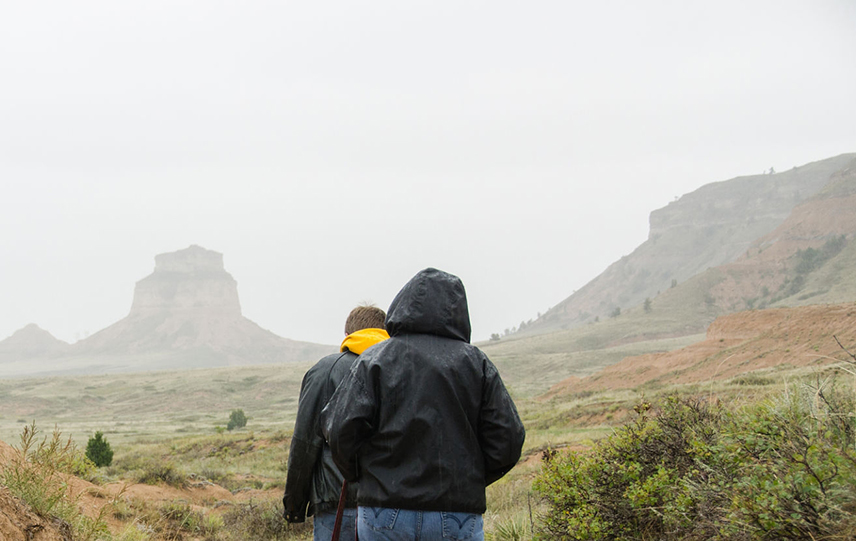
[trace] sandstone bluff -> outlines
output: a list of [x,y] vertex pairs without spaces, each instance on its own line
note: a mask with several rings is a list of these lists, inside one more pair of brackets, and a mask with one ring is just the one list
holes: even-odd
[[28,326],[0,343],[0,375],[40,375],[70,373],[91,373],[228,366],[312,360],[333,351],[335,347],[286,339],[262,328],[242,315],[236,281],[225,269],[222,254],[193,245],[185,249],[156,256],[154,272],[136,283],[132,305],[127,317],[73,345],[58,347],[62,343],[35,326]]

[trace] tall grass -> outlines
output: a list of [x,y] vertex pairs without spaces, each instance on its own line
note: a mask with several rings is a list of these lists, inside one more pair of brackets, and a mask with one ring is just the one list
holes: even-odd
[[312,538],[312,527],[310,522],[295,524],[288,524],[283,518],[283,511],[280,501],[266,501],[236,505],[223,515],[223,519],[225,526],[218,534],[216,541],[239,541],[250,540],[281,541],[296,540],[307,541]]
[[73,474],[84,474],[91,471],[92,466],[70,438],[64,440],[59,430],[55,428],[50,437],[46,436],[39,441],[39,431],[34,423],[24,427],[20,437],[20,443],[10,460],[0,471],[0,484],[5,485],[11,493],[25,502],[39,515],[46,518],[55,517],[69,525],[77,541],[92,541],[111,538],[106,521],[109,504],[102,507],[98,515],[93,518],[81,513],[78,506],[80,494],[73,494],[67,478]]

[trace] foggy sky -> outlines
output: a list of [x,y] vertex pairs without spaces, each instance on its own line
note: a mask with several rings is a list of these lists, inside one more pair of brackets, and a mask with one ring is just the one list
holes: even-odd
[[649,212],[707,183],[774,168],[780,170],[856,150],[856,3],[851,1],[665,2],[266,2],[182,1],[5,2],[0,27],[0,339],[33,322],[69,343],[108,326],[129,313],[135,283],[153,271],[155,255],[196,244],[223,253],[226,269],[236,278],[244,315],[283,337],[338,344],[347,312],[362,300],[384,307],[414,273],[430,265],[460,275],[468,291],[474,339],[485,339],[558,303],[647,238]]

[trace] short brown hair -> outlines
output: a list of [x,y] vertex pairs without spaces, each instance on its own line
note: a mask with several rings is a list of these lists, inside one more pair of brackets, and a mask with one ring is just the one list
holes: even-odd
[[345,328],[345,334],[348,335],[359,330],[370,328],[374,328],[385,329],[385,323],[386,313],[381,309],[372,305],[362,305],[353,309],[350,313],[346,321]]

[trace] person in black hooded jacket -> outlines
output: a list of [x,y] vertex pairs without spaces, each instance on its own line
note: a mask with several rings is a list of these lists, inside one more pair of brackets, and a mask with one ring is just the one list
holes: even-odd
[[517,410],[494,365],[482,351],[469,343],[471,330],[465,291],[462,282],[456,276],[431,268],[421,271],[406,284],[391,303],[385,323],[390,338],[360,356],[321,414],[321,424],[334,461],[346,479],[359,482],[357,526],[360,540],[431,538],[447,537],[483,539],[482,516],[486,509],[485,487],[505,475],[518,462],[525,435]]

